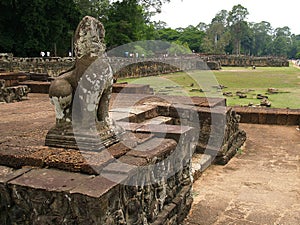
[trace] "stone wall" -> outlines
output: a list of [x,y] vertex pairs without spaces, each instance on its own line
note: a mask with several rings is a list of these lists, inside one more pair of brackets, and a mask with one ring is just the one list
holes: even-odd
[[74,58],[67,57],[63,58],[57,57],[47,57],[25,58],[9,57],[11,58],[6,57],[2,57],[1,59],[0,57],[0,72],[18,72],[20,71],[30,73],[28,72],[35,73],[40,73],[49,74],[49,76],[54,77],[58,76],[60,73],[68,69],[73,66],[74,60]]
[[[133,58],[111,57],[111,64],[116,75],[120,77],[147,76],[157,75],[162,73],[166,73],[199,69],[205,69],[219,70],[223,66],[251,66],[264,67],[268,66],[275,67],[289,66],[288,60],[282,58],[268,57],[258,57],[238,56],[218,55],[216,56],[196,56],[157,58],[151,58],[147,59],[139,58]],[[0,54],[0,72],[16,72],[20,71],[36,73],[46,73],[53,77],[57,77],[62,72],[73,66],[74,62],[74,58],[67,57],[63,58],[57,57],[17,58],[7,54],[2,54],[2,57]]]
[[[172,73],[181,71],[198,70],[209,70],[208,64],[199,58],[194,56],[190,57],[171,57],[165,58],[143,59],[138,59],[116,58],[111,58],[111,64],[113,69],[116,77],[122,78],[127,77],[135,77],[152,76],[162,74]],[[219,63],[210,63],[212,69],[220,69]]]
[[209,56],[202,56],[203,60],[208,60],[220,62],[221,66],[245,67],[250,67],[254,66],[259,67],[287,67],[289,66],[289,62],[286,58],[272,57],[259,57],[245,56],[225,55],[213,55]]
[[[133,58],[111,57],[110,62],[114,72],[119,77],[151,76],[156,75],[163,73],[168,73],[181,71],[185,70],[204,69],[209,69],[206,63],[204,63],[199,57],[193,56],[188,57],[179,57],[157,58],[151,58],[147,59],[139,58]],[[74,63],[74,58],[45,57],[43,58],[24,58],[2,57],[0,60],[0,71],[7,72],[15,72],[20,71],[36,73],[48,73],[52,77],[56,77],[62,72],[72,67]],[[212,63],[208,64],[214,69],[221,69],[218,63]]]
[[277,109],[260,107],[254,108],[256,107],[234,107],[234,109],[241,117],[241,123],[263,124],[280,125],[300,125],[300,109]]
[[[123,142],[112,145],[104,151],[87,150],[80,152],[78,150],[58,148],[51,148],[43,146],[31,146],[23,143],[15,148],[9,146],[5,147],[5,143],[0,143],[0,166],[0,188],[0,220],[2,225],[19,224],[102,224],[113,225],[117,224],[174,225],[180,224],[189,212],[192,202],[192,185],[191,160],[194,149],[193,128],[173,125],[169,125],[169,131],[167,137],[161,137],[160,133],[164,127],[157,125],[154,130],[143,130],[126,133]],[[144,120],[157,114],[154,106],[152,110],[143,112],[143,118],[139,114],[136,119]]]
[[[50,169],[27,168],[16,170],[8,167],[0,166],[1,171],[0,175],[0,219],[2,225],[18,224],[22,225],[29,224],[64,224],[69,225],[78,224],[105,224],[109,225],[124,224],[130,224],[177,225],[185,218],[192,204],[191,189],[191,185],[185,185],[190,183],[187,168],[181,172],[160,183],[149,185],[143,187],[118,184],[100,176],[92,177],[88,175]],[[116,174],[114,176],[125,177],[125,173],[121,174]]]
[[[65,170],[75,163],[73,170],[78,166],[85,170],[83,164],[76,157],[80,157],[76,150],[65,150],[61,149],[51,156],[45,156],[50,153],[51,149],[42,148],[44,161],[47,157],[50,168],[25,167],[21,168],[16,162],[11,165],[15,167],[0,166],[0,219],[2,225],[17,224],[104,224],[110,225],[121,224],[138,224],[177,225],[187,216],[192,203],[191,190],[192,186],[191,163],[192,140],[188,140],[190,135],[186,133],[186,139],[179,143],[171,139],[147,138],[135,148],[130,149],[122,144],[117,144],[108,150],[119,160],[104,161],[102,153],[102,160],[94,154],[92,161],[99,160],[103,163],[85,171],[96,175],[91,176],[87,174],[50,169],[54,166]],[[138,149],[154,144],[152,143],[160,143],[159,147],[155,147],[148,151],[144,152]],[[23,163],[38,162],[41,158],[29,156]],[[8,156],[1,156],[1,165],[5,164],[5,157],[9,161]],[[170,160],[166,160],[175,151],[179,152]],[[157,169],[152,169],[154,165],[158,165]],[[22,158],[21,151],[18,159]],[[66,162],[66,155],[70,158]],[[177,171],[170,175],[170,171]]]

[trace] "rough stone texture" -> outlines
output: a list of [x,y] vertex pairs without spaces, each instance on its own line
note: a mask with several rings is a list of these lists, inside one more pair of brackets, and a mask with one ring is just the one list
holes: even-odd
[[[195,127],[199,132],[199,136],[196,151],[198,153],[211,155],[213,162],[224,165],[235,155],[237,151],[245,142],[246,136],[245,132],[239,129],[239,121],[240,117],[230,108],[225,107],[225,103],[224,99],[210,99],[195,97],[188,100],[183,97],[164,96],[162,100],[157,96],[144,97],[140,96],[136,98],[142,99],[139,104],[129,108],[116,108],[111,111],[113,118],[118,121],[116,122],[126,130],[134,132],[150,132],[159,136],[163,136],[174,139],[178,141],[182,130],[186,127]],[[158,117],[164,117],[169,118],[168,125],[161,126],[148,122],[153,121]],[[151,113],[146,115],[146,106],[151,106],[151,110],[155,109],[157,113]],[[131,98],[133,102],[135,101]]]
[[[0,215],[2,224],[120,224],[179,224],[187,215],[192,203],[191,190],[192,180],[190,170],[191,163],[187,160],[191,154],[190,140],[183,140],[179,149],[182,154],[176,154],[176,162],[163,163],[177,147],[177,142],[170,139],[152,139],[155,143],[162,142],[157,148],[147,149],[144,145],[130,151],[120,158],[118,162],[107,164],[104,168],[100,176],[91,176],[83,174],[52,169],[27,168],[16,170],[6,167],[0,167],[0,204],[1,208]],[[139,160],[144,159],[143,167],[161,162],[159,171],[145,170],[141,167],[136,167]],[[170,170],[178,171],[172,175],[168,175]],[[150,141],[146,146],[150,147],[154,144]],[[69,163],[71,154],[65,161]],[[134,159],[129,162],[128,157]],[[145,185],[140,185],[142,180]]]
[[3,102],[10,103],[16,101],[20,101],[25,98],[26,98],[30,90],[27,85],[20,85],[16,86],[8,87],[5,86],[5,81],[0,79],[0,103]]
[[20,101],[25,98],[26,98],[30,90],[27,85],[22,84],[19,82],[27,79],[27,75],[24,73],[0,73],[0,102],[4,102],[9,103],[16,101]]
[[[207,65],[202,59],[197,56],[176,57],[160,58],[150,58],[146,59],[142,58],[125,58],[110,56],[110,62],[113,68],[116,77],[150,76],[157,75],[163,73],[177,72],[184,70],[204,69],[206,70],[210,68]],[[42,58],[13,58],[1,60],[0,57],[0,70],[9,72],[14,71],[23,71],[37,73],[46,73],[53,77],[58,77],[62,73],[74,66],[76,60],[73,58],[46,57]],[[209,65],[211,65],[211,69],[220,69],[218,62],[210,62]]]
[[[0,185],[1,207],[0,216],[2,225],[11,224],[174,224],[178,224],[183,220],[191,206],[191,186],[183,183],[190,183],[189,178],[185,178],[187,169],[182,174],[177,174],[164,181],[158,181],[161,183],[141,187],[118,184],[100,176],[92,177],[82,174],[78,174],[61,171],[45,169],[34,169],[27,171],[13,171],[6,167],[2,167],[6,177],[10,176],[10,178],[1,179]],[[172,184],[176,179],[176,183]]]
[[58,75],[72,67],[74,63],[74,58],[49,57],[45,57],[25,58],[10,57],[7,59],[0,58],[0,71],[9,72],[14,72],[23,71],[37,73],[44,73],[48,74],[52,77],[57,77]]

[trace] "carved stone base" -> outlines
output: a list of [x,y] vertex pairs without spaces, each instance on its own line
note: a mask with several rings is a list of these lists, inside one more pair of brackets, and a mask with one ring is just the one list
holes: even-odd
[[56,126],[48,131],[45,141],[45,145],[50,147],[63,148],[75,149],[84,150],[95,151],[99,151],[116,143],[120,141],[117,134],[110,128],[106,126],[106,127],[101,126],[101,129],[93,130],[84,129],[80,129],[80,131],[73,131],[72,126],[62,127],[58,127]]

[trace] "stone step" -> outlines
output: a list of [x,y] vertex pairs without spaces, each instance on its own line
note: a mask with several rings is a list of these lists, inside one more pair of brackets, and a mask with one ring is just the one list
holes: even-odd
[[32,94],[33,93],[37,93],[48,94],[49,92],[49,90],[51,82],[47,82],[39,81],[27,80],[29,81],[19,82],[19,84],[23,85],[27,85],[30,89]]
[[148,105],[140,105],[136,106],[133,106],[125,108],[116,108],[110,109],[109,113],[112,118],[117,121],[123,121],[127,122],[127,121],[135,123],[139,123],[143,122],[148,119],[154,118],[154,117],[158,116],[156,106]]
[[148,85],[135,84],[121,83],[116,83],[114,84],[113,85],[113,90],[112,88],[113,93],[119,93],[136,94],[151,94],[153,93],[153,89]]
[[207,154],[203,154],[195,153],[192,158],[192,174],[195,182],[199,178],[204,171],[212,164],[213,160],[212,156]]
[[187,126],[172,125],[166,124],[153,124],[145,125],[137,123],[133,123],[117,121],[117,125],[123,128],[124,130],[129,131],[136,133],[150,133],[156,135],[154,136],[169,138],[179,141],[180,138],[182,134],[186,133],[190,135],[194,132],[194,128]]
[[111,133],[109,129],[103,130],[101,134],[85,132],[80,132],[76,133],[76,139],[74,135],[75,135],[71,129],[67,130],[62,134],[58,129],[52,128],[46,136],[45,143],[46,146],[61,148],[67,148],[84,150],[93,151],[100,151],[106,147],[110,146],[119,141],[115,134]]
[[162,116],[158,116],[147,120],[143,122],[142,121],[142,125],[149,125],[156,124],[154,125],[167,124],[172,124],[173,120],[173,118],[169,117]]

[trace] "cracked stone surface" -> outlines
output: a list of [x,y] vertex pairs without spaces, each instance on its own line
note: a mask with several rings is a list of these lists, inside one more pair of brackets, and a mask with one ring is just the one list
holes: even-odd
[[239,126],[247,132],[247,141],[241,152],[224,167],[214,165],[204,172],[201,178],[195,182],[193,187],[194,201],[189,217],[184,222],[185,225],[232,224],[251,224],[255,225],[268,224],[287,224],[294,225],[299,224],[300,217],[300,133],[295,126],[281,126],[242,124]]

